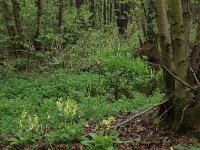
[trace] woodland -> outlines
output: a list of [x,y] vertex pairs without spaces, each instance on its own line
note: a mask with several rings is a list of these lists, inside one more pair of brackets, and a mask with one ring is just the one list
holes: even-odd
[[0,150],[200,150],[200,0],[194,0],[0,0],[0,137]]

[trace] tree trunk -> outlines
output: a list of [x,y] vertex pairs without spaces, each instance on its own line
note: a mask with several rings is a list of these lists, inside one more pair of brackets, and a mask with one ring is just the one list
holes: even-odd
[[21,48],[24,48],[24,45],[26,41],[25,36],[23,21],[23,19],[20,13],[20,5],[18,0],[12,0],[13,10],[13,12],[15,20],[16,30],[17,28],[17,33],[18,35]]
[[183,17],[184,31],[185,39],[186,49],[189,54],[189,25],[190,27],[189,22],[189,0],[182,0],[182,7]]
[[11,40],[15,38],[16,34],[15,32],[15,28],[13,24],[12,23],[12,19],[9,12],[9,8],[7,3],[6,0],[3,0],[2,5],[2,10],[6,26],[8,34],[9,35]]
[[146,19],[146,27],[143,23],[143,30],[145,36],[146,34],[145,39],[147,43],[151,43],[151,44],[156,42],[156,34],[154,30],[153,21],[155,15],[154,12],[155,9],[154,2],[153,0],[149,0],[148,3],[148,8],[147,10],[143,1],[141,1],[141,5],[143,9],[144,14]]
[[36,4],[38,8],[37,17],[37,22],[36,33],[34,39],[33,45],[34,45],[36,51],[38,51],[42,49],[42,42],[38,40],[39,35],[40,36],[43,24],[44,8],[44,0],[38,0]]
[[[162,52],[162,65],[167,67],[171,72],[174,72],[174,66],[173,53],[171,39],[170,30],[170,26],[168,21],[167,14],[166,4],[165,0],[157,0],[155,1],[157,13],[158,19],[158,26],[160,41],[160,45]],[[165,85],[166,89],[165,90],[167,95],[170,95],[174,89],[174,79],[170,76],[168,72],[164,70],[164,75]]]
[[89,19],[90,19],[90,22],[93,28],[95,27],[95,21],[96,15],[95,4],[95,0],[90,0],[89,6],[90,12],[91,14],[92,12],[92,14]]
[[196,74],[198,73],[198,71],[200,63],[199,56],[200,58],[200,13],[199,15],[198,22],[196,31],[196,35],[195,40],[191,54],[191,58],[190,56],[191,62],[191,66]]
[[39,36],[40,32],[42,29],[43,23],[44,9],[44,0],[38,0],[37,3],[38,10],[37,19],[37,25],[36,32],[37,38]]
[[115,0],[115,14],[117,18],[117,25],[119,30],[119,34],[123,35],[124,34],[126,29],[127,29],[129,19],[128,14],[130,10],[130,8],[129,3],[122,3],[118,0]]
[[[200,102],[199,93],[197,96],[197,100],[187,100],[186,97],[185,86],[180,82],[176,80],[175,83],[175,90],[174,109],[174,113],[173,128],[181,132],[190,132],[193,130],[200,132],[199,128],[200,124],[200,117],[199,119],[200,111]],[[185,45],[185,38],[184,33],[183,18],[181,2],[181,0],[174,0],[170,2],[171,12],[172,24],[171,22],[172,33],[173,37],[172,38],[173,47],[175,64],[175,73],[177,77],[186,82],[187,72],[187,51]]]
[[59,10],[58,23],[59,32],[62,33],[63,31],[64,15],[64,0],[60,0],[59,3],[60,1],[59,6]]
[[[171,6],[171,12],[172,24],[171,22],[172,36],[173,34],[172,40],[174,52],[175,68],[175,72],[178,77],[184,81],[186,81],[187,71],[187,53],[185,47],[185,41],[183,23],[183,17],[182,13],[181,0],[174,0],[170,2]],[[185,88],[182,83],[181,83],[178,81],[176,81],[175,86],[175,95],[179,100],[177,101],[183,101],[182,99],[184,99],[186,97],[185,92]]]
[[104,0],[103,3],[103,11],[104,25],[104,30],[106,28],[107,22],[107,10],[106,12],[107,5],[106,0]]

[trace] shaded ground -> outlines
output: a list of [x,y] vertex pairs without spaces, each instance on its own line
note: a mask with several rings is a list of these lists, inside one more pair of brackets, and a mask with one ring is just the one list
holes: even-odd
[[[187,149],[200,150],[200,147],[192,147],[192,145],[197,145],[199,140],[200,143],[200,139],[196,139],[188,136],[181,136],[176,134],[171,131],[169,131],[167,126],[162,126],[156,125],[156,121],[155,121],[154,117],[145,115],[143,115],[128,123],[123,126],[122,126],[117,129],[120,134],[119,135],[120,140],[124,142],[122,143],[117,145],[118,149],[121,150],[162,150]],[[100,129],[95,125],[95,123],[90,122],[86,127],[84,133],[86,135],[92,132],[98,132],[102,129]],[[122,122],[131,116],[131,113],[120,113],[122,114],[115,115],[116,123],[118,122]],[[73,147],[74,150],[80,150],[84,149],[82,145],[80,144],[75,144]],[[66,149],[63,147],[57,147],[57,149]]]

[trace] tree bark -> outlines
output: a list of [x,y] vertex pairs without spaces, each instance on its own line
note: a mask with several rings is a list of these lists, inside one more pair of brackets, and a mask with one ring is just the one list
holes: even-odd
[[38,51],[42,49],[42,42],[38,40],[39,35],[40,36],[43,24],[44,8],[44,0],[39,0],[36,2],[37,8],[38,6],[37,19],[37,23],[36,32],[34,37],[33,44],[35,48],[36,51]]
[[[160,41],[161,53],[162,59],[162,65],[166,66],[171,72],[174,72],[174,66],[173,53],[171,39],[170,31],[170,27],[167,16],[167,11],[166,4],[165,0],[156,0],[155,3],[156,5],[158,26]],[[173,77],[170,76],[167,71],[164,70],[164,75],[165,85],[166,89],[165,90],[167,95],[171,95],[174,89],[174,81]]]
[[141,5],[143,9],[144,14],[146,19],[146,23],[143,28],[144,33],[145,31],[144,35],[146,35],[145,38],[145,39],[147,43],[151,43],[151,44],[156,42],[156,34],[154,30],[153,21],[153,20],[155,16],[154,11],[155,9],[154,2],[153,0],[149,0],[148,3],[148,9],[146,9],[145,4],[143,1],[143,0],[141,1]]
[[15,20],[16,30],[17,28],[17,32],[19,39],[20,45],[23,49],[24,47],[24,45],[26,41],[25,36],[23,21],[23,19],[20,13],[20,7],[19,0],[12,0],[13,10],[13,12]]
[[43,23],[44,9],[44,0],[38,0],[37,3],[38,10],[37,17],[37,25],[36,32],[37,38],[39,36],[40,32],[42,29]]
[[[199,127],[200,123],[200,117],[199,119],[200,111],[200,99],[199,94],[197,94],[197,98],[192,100],[189,100],[185,97],[187,96],[185,91],[186,91],[185,87],[182,83],[177,80],[175,82],[175,96],[174,101],[173,128],[177,130],[178,131],[185,133],[193,131],[200,133]],[[184,33],[183,16],[181,2],[181,0],[172,0],[174,1],[170,1],[171,13],[171,18],[172,24],[171,22],[172,34],[172,39],[174,55],[175,69],[175,73],[177,77],[186,82],[188,64],[187,66],[187,52],[185,44],[185,37]]]
[[[186,81],[187,71],[187,54],[185,46],[184,28],[183,25],[183,18],[182,11],[181,0],[174,0],[170,2],[171,10],[171,17],[172,21],[171,25],[172,33],[172,40],[174,53],[175,67],[175,73],[178,77],[184,81]],[[184,99],[186,97],[185,92],[185,88],[182,83],[181,83],[177,81],[175,83],[175,96],[180,99]],[[183,100],[178,100],[181,101]]]
[[200,62],[199,58],[200,56],[200,13],[199,15],[198,22],[196,31],[196,35],[195,40],[191,54],[190,58],[191,60],[191,66],[196,74],[198,73]]
[[64,1],[62,0],[58,1],[60,2],[59,5],[59,10],[58,23],[59,32],[62,33],[63,31],[64,15]]
[[124,34],[126,29],[127,29],[129,19],[128,14],[130,10],[130,4],[128,3],[122,3],[118,0],[115,0],[114,4],[115,6],[115,13],[117,20],[116,18],[117,22],[117,25],[119,30],[119,34],[123,35]]
[[95,27],[95,21],[96,15],[95,4],[95,0],[90,0],[89,6],[90,12],[91,14],[92,12],[92,14],[89,19],[90,19],[90,22],[93,28]]
[[189,26],[190,28],[189,21],[189,15],[190,17],[189,12],[189,4],[190,4],[189,0],[182,0],[182,5],[183,19],[184,30],[185,40],[186,49],[189,55]]
[[11,14],[9,12],[9,8],[7,3],[6,0],[3,0],[2,5],[2,10],[6,26],[8,34],[12,40],[13,39],[14,39],[16,35],[15,30],[15,28],[13,24],[12,25],[12,21]]

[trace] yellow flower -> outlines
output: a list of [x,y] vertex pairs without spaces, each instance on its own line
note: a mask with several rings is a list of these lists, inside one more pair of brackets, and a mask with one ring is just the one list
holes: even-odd
[[113,116],[111,116],[101,122],[101,125],[106,126],[107,131],[109,129],[111,125],[115,120]]
[[47,118],[50,119],[50,115],[48,111],[47,114]]
[[63,112],[63,114],[66,118],[68,116],[72,117],[76,115],[77,113],[78,107],[76,102],[71,100],[67,100],[66,102],[58,101],[57,100],[56,105],[58,109],[62,114]]
[[62,111],[63,103],[62,105],[61,101],[57,101],[56,104],[57,107],[59,111]]
[[19,129],[22,128],[23,124],[22,125],[22,120],[20,120],[18,124],[18,127]]
[[[26,126],[27,124],[27,128],[26,131],[36,131],[36,132],[38,131],[40,126],[38,116],[36,114],[33,116],[27,115],[27,112],[24,110],[21,116],[21,120],[20,118],[18,125],[18,128],[22,128],[24,123]],[[24,127],[26,127],[25,125]]]
[[22,118],[22,119],[26,117],[27,113],[27,111],[23,110],[21,118]]

